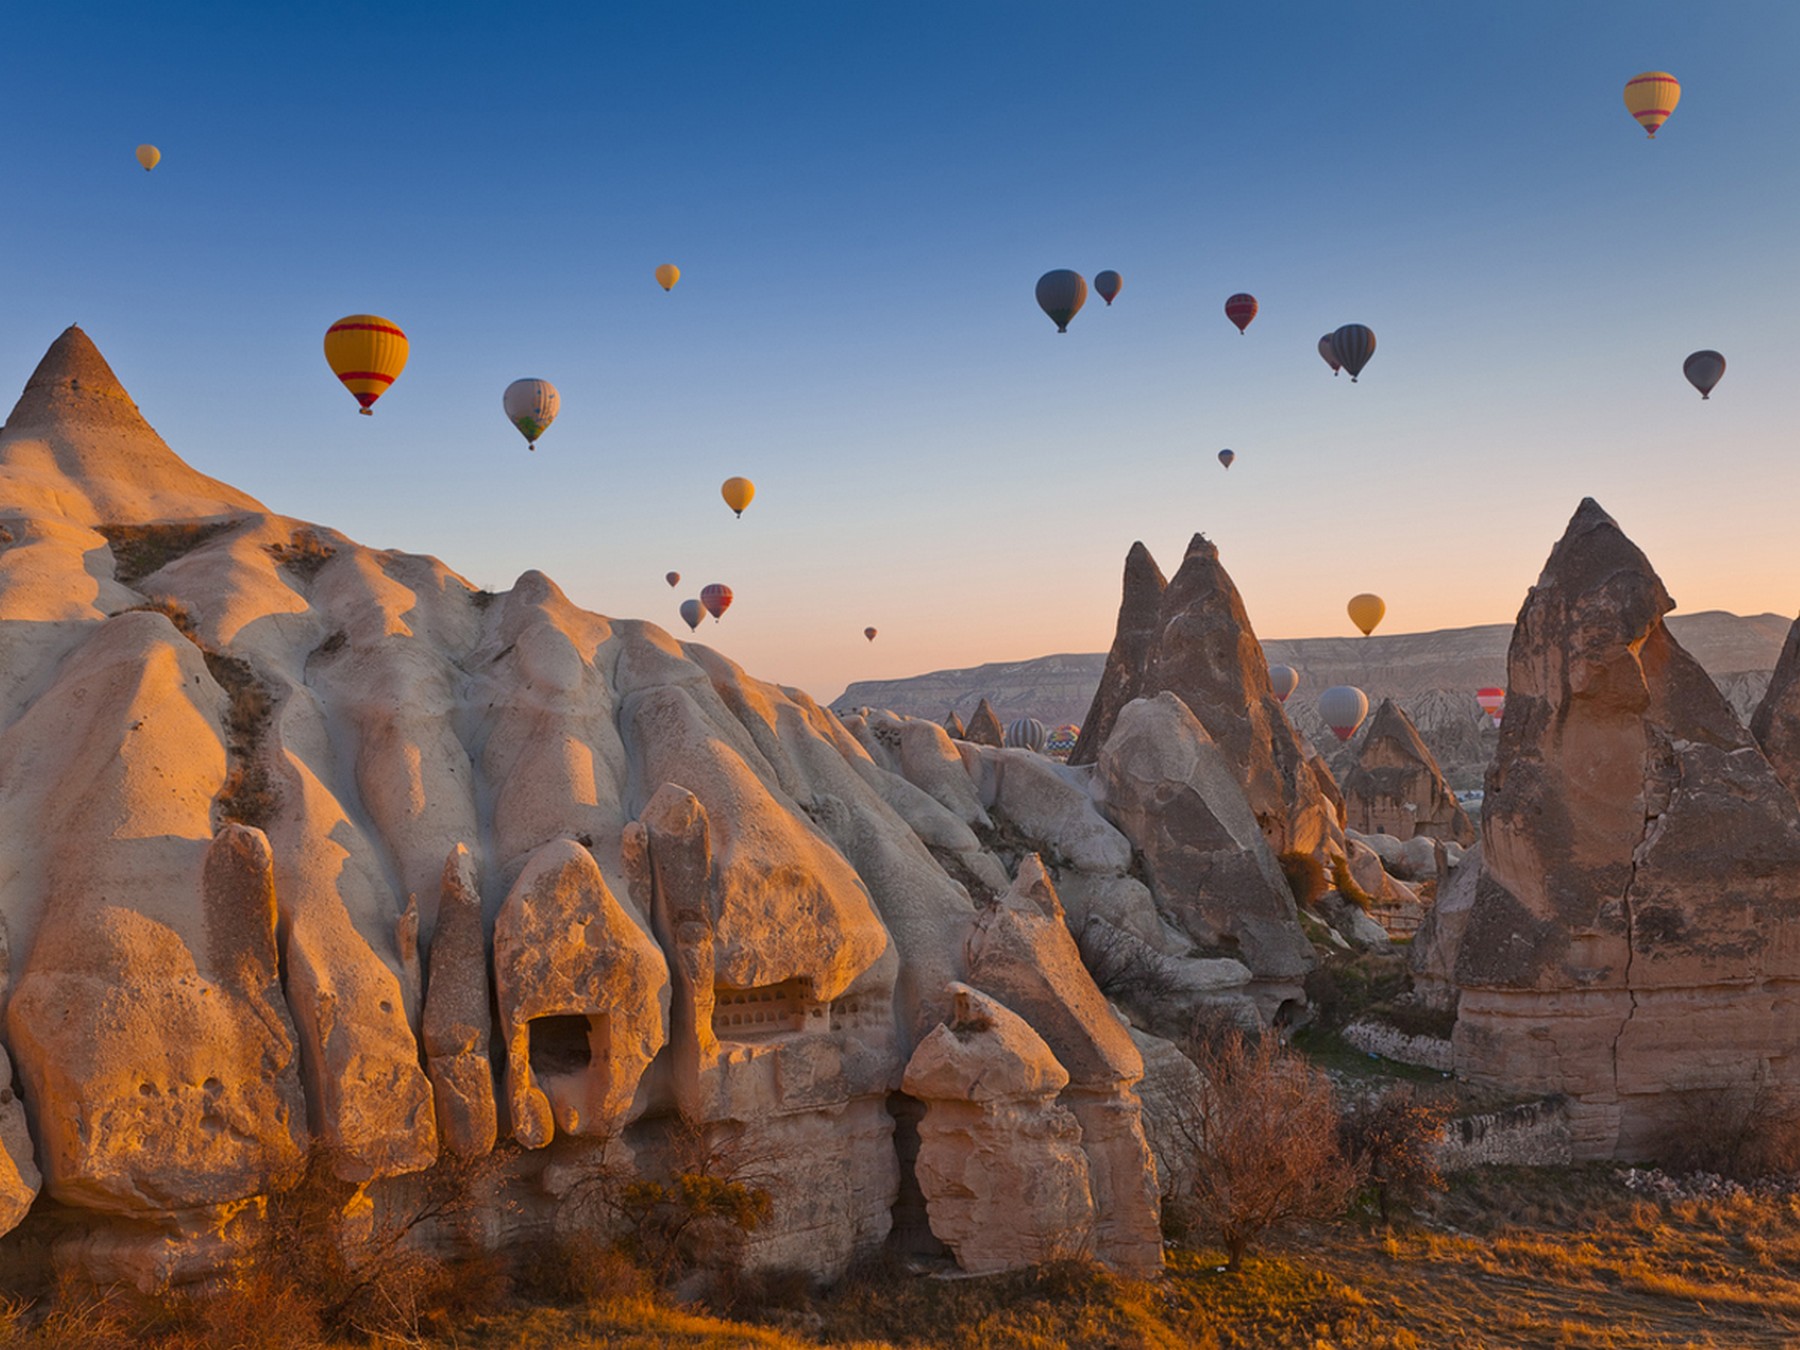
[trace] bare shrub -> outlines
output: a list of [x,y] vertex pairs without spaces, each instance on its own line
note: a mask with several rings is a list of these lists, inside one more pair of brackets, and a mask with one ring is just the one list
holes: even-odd
[[1341,1151],[1360,1171],[1375,1200],[1382,1222],[1391,1221],[1391,1201],[1415,1207],[1428,1193],[1445,1190],[1446,1183],[1437,1163],[1437,1145],[1452,1108],[1448,1100],[1424,1097],[1410,1084],[1403,1084],[1346,1111],[1338,1128]]
[[335,547],[327,543],[313,530],[304,528],[294,532],[287,544],[277,543],[268,545],[266,550],[276,563],[306,580],[311,580],[336,553]]
[[1191,1054],[1209,1085],[1199,1109],[1183,1113],[1177,1125],[1195,1160],[1193,1184],[1184,1204],[1198,1228],[1218,1240],[1227,1254],[1227,1269],[1237,1271],[1251,1246],[1268,1234],[1303,1220],[1336,1218],[1344,1212],[1361,1179],[1355,1166],[1343,1156],[1338,1142],[1339,1110],[1326,1076],[1268,1035],[1251,1042],[1232,1032],[1218,1046],[1196,1045]]
[[1330,889],[1323,864],[1314,854],[1301,851],[1290,851],[1278,855],[1278,861],[1296,902],[1303,906],[1313,906]]
[[1331,873],[1333,886],[1343,898],[1367,913],[1375,906],[1375,897],[1361,887],[1353,877],[1347,858],[1336,854],[1331,860]]
[[113,555],[115,579],[123,585],[132,586],[216,536],[237,526],[241,521],[137,525],[107,524],[96,526],[97,531],[107,539]]
[[1083,962],[1100,991],[1110,1000],[1149,1015],[1183,1001],[1184,990],[1173,964],[1143,941],[1109,923],[1090,921],[1079,935],[1078,948]]
[[1704,1171],[1741,1182],[1800,1172],[1800,1100],[1761,1079],[1755,1082],[1728,1087],[1690,1089],[1672,1094],[1670,1121],[1657,1145],[1656,1162],[1666,1171],[1678,1175]]

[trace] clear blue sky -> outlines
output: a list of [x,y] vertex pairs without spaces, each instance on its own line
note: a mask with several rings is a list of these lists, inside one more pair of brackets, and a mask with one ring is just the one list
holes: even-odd
[[[1195,529],[1215,537],[1264,637],[1348,633],[1347,595],[1382,592],[1394,632],[1510,619],[1579,497],[1594,494],[1651,555],[1684,609],[1793,610],[1800,600],[1794,529],[1800,349],[1799,7],[1790,0],[1690,3],[1331,4],[734,3],[475,5],[57,5],[13,18],[0,163],[0,388],[15,389],[62,326],[80,321],[177,452],[285,513],[337,526],[367,543],[435,553],[483,586],[541,567],[584,606],[676,627],[675,602],[715,579],[735,587],[737,607],[701,634],[756,673],[832,696],[849,680],[1107,645],[1124,551],[1141,537],[1169,569]],[[365,310],[395,319],[412,338],[411,364],[370,420],[329,375],[319,345],[331,320]],[[1031,299],[1036,276],[1052,267],[1122,271],[1126,289],[1110,311],[1096,297],[1060,337]],[[563,416],[532,456],[499,413],[504,384],[526,374],[558,384]],[[1644,69],[1671,69],[1685,85],[1681,107],[1652,144],[1622,108],[1622,82]],[[1313,348],[1319,335],[1350,320],[1373,326],[1380,346],[1359,384],[1332,378]],[[1682,358],[1703,346],[1724,351],[1730,372],[1706,404],[1680,378]],[[760,488],[742,522],[716,496],[719,480],[741,472]],[[1263,313],[1241,338],[1220,308],[1240,288],[1258,295]],[[165,154],[153,175],[132,161],[140,140]],[[665,260],[685,275],[670,295],[650,275]]]

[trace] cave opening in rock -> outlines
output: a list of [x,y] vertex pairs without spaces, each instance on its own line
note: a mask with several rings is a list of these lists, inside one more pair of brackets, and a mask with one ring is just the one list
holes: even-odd
[[593,1058],[592,1039],[594,1019],[583,1014],[547,1016],[531,1020],[528,1025],[530,1062],[534,1073],[540,1076],[552,1077],[584,1073],[590,1066]]

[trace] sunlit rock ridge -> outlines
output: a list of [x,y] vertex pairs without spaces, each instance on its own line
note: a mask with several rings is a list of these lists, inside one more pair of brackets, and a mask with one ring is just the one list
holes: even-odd
[[[744,1261],[832,1275],[892,1238],[984,1271],[1019,1263],[1018,1239],[967,1222],[986,1205],[1046,1232],[1076,1222],[1101,1260],[1140,1274],[1160,1265],[1156,1180],[1137,1092],[1150,1022],[1180,1026],[1203,1004],[1251,1021],[1294,999],[1311,955],[1265,847],[1249,867],[1258,911],[1240,923],[1231,891],[1188,873],[1178,897],[1140,881],[1143,839],[1170,836],[1146,783],[1174,773],[1224,821],[1250,822],[1250,808],[1199,726],[1176,705],[1156,715],[1194,743],[1192,764],[1110,753],[1106,773],[1130,799],[1109,805],[1095,769],[1069,769],[1026,751],[951,741],[937,724],[883,715],[844,719],[652,624],[583,612],[537,571],[490,595],[431,557],[367,548],[331,529],[288,518],[183,463],[150,428],[88,337],[71,328],[49,349],[0,434],[0,900],[5,1048],[21,1092],[0,1092],[0,1230],[43,1216],[60,1261],[143,1285],[205,1276],[251,1235],[255,1205],[321,1157],[379,1213],[393,1187],[443,1160],[510,1151],[492,1224],[508,1240],[554,1229],[563,1200],[593,1160],[667,1176],[680,1120],[761,1160],[774,1212],[745,1242]],[[1158,963],[1179,1006],[1144,1009],[1130,1032],[1083,961],[1094,947]],[[954,1072],[916,1061],[939,1027],[991,1002],[1018,1033],[969,1045]],[[1032,1110],[988,1111],[970,1087],[1026,1054]],[[1027,1167],[1024,1135],[1053,1117],[1061,1144]],[[997,1147],[1021,1165],[989,1171],[978,1160]]]

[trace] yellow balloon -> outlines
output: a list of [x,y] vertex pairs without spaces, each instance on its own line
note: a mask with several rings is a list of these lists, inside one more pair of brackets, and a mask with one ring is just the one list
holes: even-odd
[[1624,101],[1628,110],[1652,138],[1677,106],[1681,93],[1681,87],[1674,76],[1666,72],[1645,72],[1629,80],[1624,89]]
[[331,368],[359,404],[362,415],[372,415],[372,405],[389,388],[405,367],[410,347],[403,331],[391,321],[376,315],[359,314],[345,317],[331,326],[324,337],[324,353]]
[[751,502],[755,494],[755,486],[749,479],[741,477],[733,477],[726,480],[721,487],[721,495],[729,507],[740,517]]
[[137,160],[146,172],[152,170],[160,160],[160,151],[156,146],[149,144],[142,144],[137,147],[135,153]]
[[1362,593],[1351,598],[1347,605],[1347,612],[1352,621],[1365,637],[1371,634],[1381,621],[1385,614],[1385,603],[1379,596],[1369,593]]
[[663,264],[656,268],[655,275],[656,279],[666,292],[671,291],[680,279],[680,269],[672,264]]

